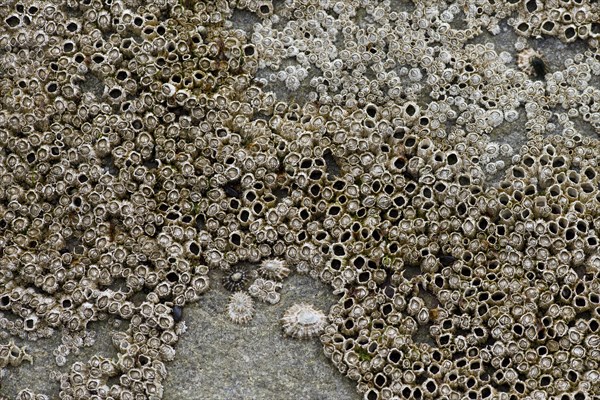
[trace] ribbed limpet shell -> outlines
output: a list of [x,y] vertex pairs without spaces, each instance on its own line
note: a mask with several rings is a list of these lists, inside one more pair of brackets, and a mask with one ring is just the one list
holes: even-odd
[[284,335],[300,339],[313,337],[316,336],[322,332],[327,322],[325,314],[311,305],[304,303],[300,303],[292,306],[285,312],[281,320],[283,327]]
[[259,274],[265,278],[280,281],[288,276],[290,272],[290,270],[286,265],[285,261],[276,257],[275,259],[265,260],[262,262],[260,267],[258,270]]
[[253,317],[254,313],[254,300],[246,293],[241,291],[233,293],[230,297],[229,303],[227,307],[227,312],[228,316],[234,323],[241,324],[245,324],[249,322]]

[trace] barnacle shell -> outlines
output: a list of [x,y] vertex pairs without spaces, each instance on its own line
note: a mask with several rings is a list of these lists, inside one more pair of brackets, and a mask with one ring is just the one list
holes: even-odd
[[160,353],[161,359],[165,361],[172,361],[175,357],[176,352],[174,348],[171,346],[167,344],[162,344],[159,351]]
[[275,280],[281,281],[289,275],[290,270],[286,265],[284,260],[278,258],[274,258],[276,259],[264,260],[261,264],[258,270],[259,274],[265,278]]
[[292,306],[285,312],[281,320],[283,329],[285,335],[300,339],[314,337],[322,332],[327,322],[325,314],[311,305],[304,303],[299,303]]
[[236,292],[231,295],[229,301],[227,308],[227,314],[230,319],[234,322],[238,324],[245,324],[249,322],[253,317],[254,311],[254,301],[247,293],[239,291],[241,292]]
[[527,48],[518,53],[517,60],[517,65],[521,70],[531,76],[534,72],[531,62],[536,57],[542,59],[542,54],[535,50],[530,48]]

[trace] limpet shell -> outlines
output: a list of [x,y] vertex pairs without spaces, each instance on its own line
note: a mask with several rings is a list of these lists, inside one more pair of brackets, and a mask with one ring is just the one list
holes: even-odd
[[285,312],[281,320],[283,327],[284,335],[302,339],[316,336],[322,332],[327,322],[326,316],[322,311],[318,310],[309,304],[303,303],[299,303],[292,306]]
[[286,265],[284,260],[277,258],[273,259],[265,260],[262,262],[258,270],[259,274],[265,278],[280,281],[287,277],[290,273],[290,269]]
[[254,313],[254,301],[247,293],[239,291],[241,292],[236,292],[231,295],[229,301],[227,308],[227,314],[231,321],[238,324],[245,324],[249,322],[253,317]]

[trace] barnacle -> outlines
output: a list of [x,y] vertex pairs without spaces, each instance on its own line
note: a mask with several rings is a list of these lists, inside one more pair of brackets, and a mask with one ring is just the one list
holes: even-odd
[[301,339],[313,337],[321,333],[326,325],[327,321],[325,314],[321,311],[316,309],[312,305],[304,303],[295,304],[286,310],[281,320],[283,330],[285,335]]
[[238,324],[245,324],[249,322],[253,317],[254,313],[254,302],[250,296],[247,293],[239,291],[234,293],[230,296],[228,305],[227,306],[227,314],[231,321]]

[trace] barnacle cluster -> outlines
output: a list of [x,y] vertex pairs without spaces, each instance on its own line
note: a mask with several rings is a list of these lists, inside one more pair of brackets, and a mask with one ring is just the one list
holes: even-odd
[[24,361],[34,362],[32,358],[25,350],[25,349],[16,345],[12,341],[4,345],[0,345],[0,368],[6,367],[7,365],[16,366],[20,365]]
[[[59,366],[70,364],[68,373],[58,375],[61,399],[161,399],[168,364],[176,355],[175,346],[186,329],[182,309],[208,291],[213,272],[232,293],[227,311],[232,322],[249,323],[255,311],[252,297],[274,305],[289,273],[304,273],[329,284],[340,297],[325,320],[309,305],[297,305],[283,316],[284,334],[302,337],[320,333],[324,351],[341,372],[354,380],[365,399],[582,399],[600,396],[600,250],[596,225],[600,226],[600,96],[599,3],[592,0],[427,1],[367,0],[207,0],[9,1],[0,3],[0,213],[0,338],[33,341],[60,333],[64,343],[52,352]],[[582,41],[584,49],[533,79],[527,65],[516,66],[518,52],[527,51],[529,36],[555,36],[563,42]],[[69,354],[96,341],[90,323],[101,319],[124,325],[111,336],[119,356],[70,363]],[[0,347],[0,366],[15,367],[29,356],[10,341]],[[497,51],[487,35],[500,33],[503,20],[518,36],[511,50]],[[45,398],[24,388],[18,399]]]

